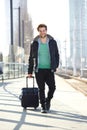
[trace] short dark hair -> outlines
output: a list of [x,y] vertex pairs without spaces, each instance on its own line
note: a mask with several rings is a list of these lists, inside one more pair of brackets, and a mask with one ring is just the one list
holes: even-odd
[[41,28],[44,27],[47,31],[47,25],[43,24],[39,24],[37,28],[38,32],[40,27]]

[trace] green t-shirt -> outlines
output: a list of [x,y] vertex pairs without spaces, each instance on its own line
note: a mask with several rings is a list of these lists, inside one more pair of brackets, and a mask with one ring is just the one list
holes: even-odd
[[50,56],[49,49],[47,43],[40,43],[39,46],[40,44],[38,54],[38,59],[39,65],[38,63],[38,68],[45,69],[50,69]]

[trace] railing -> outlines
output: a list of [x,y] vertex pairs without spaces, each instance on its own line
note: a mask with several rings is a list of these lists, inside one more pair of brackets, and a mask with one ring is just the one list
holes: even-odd
[[[3,79],[12,79],[12,78],[19,78],[25,76],[25,74],[27,73],[27,64],[24,64],[24,63],[3,63],[3,62],[0,62],[0,67],[2,69],[2,72],[3,72]],[[1,77],[1,76],[0,76]],[[0,78],[1,79],[1,78]]]

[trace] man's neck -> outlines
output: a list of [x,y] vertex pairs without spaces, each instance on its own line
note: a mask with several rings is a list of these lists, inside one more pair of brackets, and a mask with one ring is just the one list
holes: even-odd
[[47,39],[47,36],[43,37],[40,37],[40,39],[42,43],[46,43]]

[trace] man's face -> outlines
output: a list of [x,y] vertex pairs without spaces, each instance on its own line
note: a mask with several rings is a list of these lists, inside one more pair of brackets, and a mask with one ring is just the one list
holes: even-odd
[[46,37],[47,33],[47,31],[45,27],[41,27],[40,29],[39,27],[39,34],[41,38],[42,38]]

